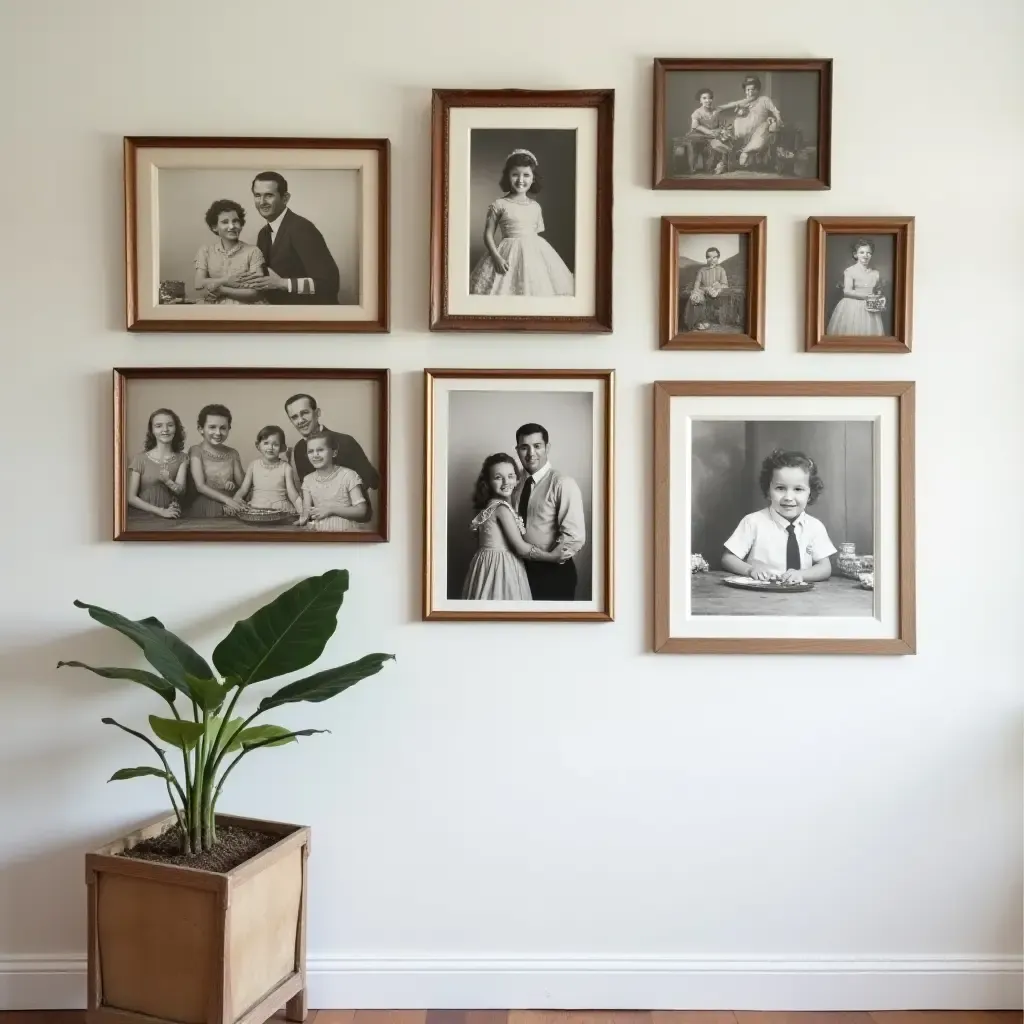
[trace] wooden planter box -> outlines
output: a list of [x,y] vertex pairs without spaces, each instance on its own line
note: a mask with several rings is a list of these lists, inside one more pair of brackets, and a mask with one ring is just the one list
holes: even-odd
[[217,814],[217,825],[231,825],[280,836],[279,841],[226,874],[116,856],[175,824],[173,814],[85,856],[88,888],[88,1024],[155,1024],[154,1019],[172,1024],[260,1024],[286,1005],[287,1020],[302,1021],[306,1018],[306,975],[305,968],[307,868],[310,834],[306,827]]

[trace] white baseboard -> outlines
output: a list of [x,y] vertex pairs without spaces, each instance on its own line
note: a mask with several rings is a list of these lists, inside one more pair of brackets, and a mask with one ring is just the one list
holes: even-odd
[[[537,958],[389,959],[334,956],[309,958],[309,1005],[314,1008],[419,1009],[739,1009],[762,1010],[1015,1009],[1024,1007],[1024,957],[921,957],[878,959],[701,959],[691,958],[541,959]],[[85,960],[82,956],[0,956],[0,1010],[82,1008],[85,1004]]]

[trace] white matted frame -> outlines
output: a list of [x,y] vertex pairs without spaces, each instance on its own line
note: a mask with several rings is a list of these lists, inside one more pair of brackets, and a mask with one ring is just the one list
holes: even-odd
[[[424,371],[425,401],[425,469],[423,619],[430,620],[471,621],[612,621],[614,608],[614,512],[612,499],[614,471],[614,370],[428,369]],[[522,413],[502,425],[498,443],[490,445],[476,434],[473,440],[484,447],[474,454],[473,475],[493,448],[514,454],[515,430],[524,422],[544,419],[545,396],[591,396],[586,452],[579,452],[592,469],[587,488],[590,513],[587,523],[589,599],[561,601],[463,600],[449,597],[449,451],[451,444],[452,398],[476,392],[482,400],[513,403],[518,396],[540,395],[540,402],[528,403]],[[558,469],[560,436],[551,435],[552,464]],[[465,536],[470,536],[469,513],[464,520]]]
[[[386,139],[246,138],[138,136],[124,138],[125,237],[126,241],[126,323],[129,331],[280,332],[387,332],[389,328],[389,208],[390,142]],[[352,243],[357,262],[358,284],[352,301],[324,304],[222,304],[161,301],[161,171],[238,170],[240,183],[247,174],[272,169],[285,175],[315,171],[354,172],[357,181],[353,202],[356,225],[345,225],[344,232],[355,234]],[[208,197],[234,199],[243,205],[251,222],[247,235],[254,236],[260,224],[249,192],[237,195]],[[196,220],[195,246],[216,241],[198,216]],[[288,208],[301,212],[302,196],[293,196]],[[326,234],[326,223],[317,226]]]
[[[912,654],[916,652],[915,530],[914,521],[914,384],[910,382],[751,382],[659,381],[654,383],[654,650],[659,653]],[[730,615],[712,617],[692,614],[690,606],[692,423],[696,420],[870,420],[873,424],[875,574],[873,613],[866,618]]]
[[[600,333],[612,331],[612,235],[614,90],[471,90],[435,89],[432,106],[432,146],[430,330],[442,331],[508,331]],[[470,221],[470,133],[475,129],[564,129],[576,134],[575,241],[575,295],[547,297],[472,295],[468,289],[469,270],[467,238],[483,226]]]

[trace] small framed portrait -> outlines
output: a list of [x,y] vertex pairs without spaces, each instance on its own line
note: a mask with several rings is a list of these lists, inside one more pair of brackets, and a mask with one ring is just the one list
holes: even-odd
[[654,61],[654,189],[811,190],[831,188],[831,137],[832,59],[693,59],[661,58]]
[[131,331],[276,331],[383,332],[389,329],[388,228],[389,212],[389,141],[383,139],[222,138],[202,137],[128,137],[124,139],[126,242],[127,329]]
[[425,446],[426,466],[424,618],[428,620],[520,620],[609,621],[613,618],[612,510],[613,372],[609,370],[555,370],[545,371],[429,369],[425,371]]
[[451,331],[609,332],[612,328],[612,213],[613,91],[434,90],[432,110],[432,155],[430,329]]
[[743,382],[661,381],[654,384],[655,442],[655,651],[660,653],[915,654],[914,385],[909,382]]
[[807,232],[806,351],[907,353],[911,351],[914,227],[914,217],[810,217]]
[[764,349],[764,329],[766,221],[764,217],[663,217],[661,234],[662,264],[660,348],[666,349]]
[[389,370],[327,369],[143,368],[114,369],[114,540],[125,541],[379,542],[388,540],[388,447]]

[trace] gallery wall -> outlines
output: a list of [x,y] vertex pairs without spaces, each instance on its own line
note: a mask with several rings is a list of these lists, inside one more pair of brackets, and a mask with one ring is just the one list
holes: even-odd
[[[344,566],[353,581],[323,665],[393,650],[398,661],[332,703],[282,709],[281,722],[332,731],[252,760],[224,791],[225,810],[311,825],[309,954],[312,1007],[664,1007],[841,1008],[1021,1005],[1022,750],[1021,549],[1013,525],[1024,498],[1021,316],[1024,131],[1024,7],[1001,0],[975,0],[969,19],[950,1],[866,0],[851,10],[798,0],[772,10],[748,0],[703,15],[669,0],[524,0],[513,8],[448,0],[351,6],[325,0],[147,4],[125,0],[0,5],[0,81],[5,96],[1,295],[6,362],[0,392],[7,428],[0,674],[4,735],[0,760],[0,1008],[84,1005],[85,851],[164,810],[157,782],[105,783],[115,769],[141,762],[132,740],[100,725],[105,714],[137,725],[154,709],[144,690],[60,671],[58,659],[129,664],[134,651],[73,608],[75,598],[162,620],[207,652],[232,623],[302,576]],[[902,658],[673,656],[651,654],[652,380],[676,380],[909,379],[917,382],[918,654]],[[384,136],[392,139],[392,333],[382,336],[130,335],[124,331],[123,135]],[[359,546],[111,543],[112,366],[389,366],[393,371],[391,543]],[[612,367],[617,370],[615,621],[608,624],[422,623],[423,367]],[[430,88],[437,87],[615,88],[614,333],[597,337],[430,334],[427,329]],[[650,189],[652,58],[737,55],[834,57],[833,189],[826,192],[655,192]],[[804,354],[802,333],[807,216],[913,214],[917,219],[913,353],[906,355]],[[766,351],[678,353],[657,350],[659,218],[663,215],[768,215]]]

